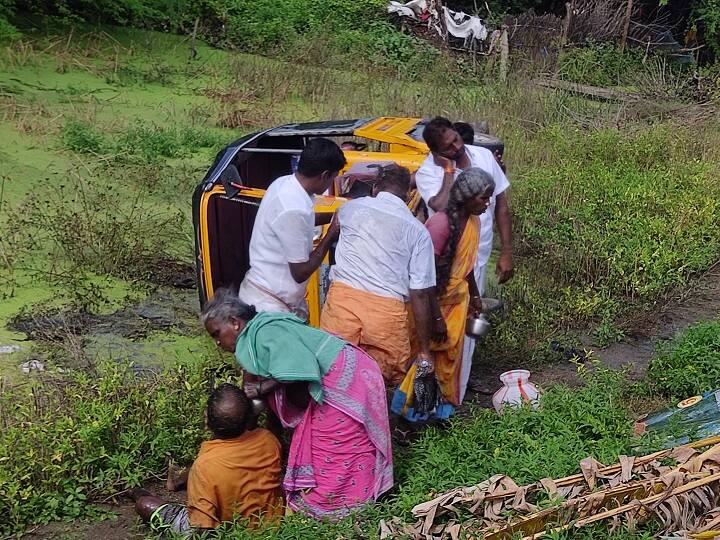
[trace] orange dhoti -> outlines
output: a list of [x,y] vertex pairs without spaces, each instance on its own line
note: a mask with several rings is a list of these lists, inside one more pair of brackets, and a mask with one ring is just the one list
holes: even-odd
[[393,384],[400,383],[406,372],[406,366],[410,358],[410,345],[408,327],[408,312],[406,304],[400,300],[360,290],[335,280],[330,286],[322,312],[320,324],[321,328],[340,337],[361,348],[378,363],[386,381]]

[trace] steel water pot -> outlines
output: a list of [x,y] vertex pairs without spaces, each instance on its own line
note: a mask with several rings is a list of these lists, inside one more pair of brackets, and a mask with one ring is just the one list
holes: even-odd
[[485,337],[489,332],[491,326],[484,314],[478,314],[480,315],[469,316],[467,319],[465,332],[467,336],[477,339]]

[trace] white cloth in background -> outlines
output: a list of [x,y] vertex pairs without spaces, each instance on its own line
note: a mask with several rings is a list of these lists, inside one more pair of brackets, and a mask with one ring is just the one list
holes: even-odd
[[427,9],[427,0],[413,0],[403,3],[392,0],[387,7],[388,13],[396,13],[402,16],[418,20],[423,12]]
[[448,33],[456,37],[466,39],[466,44],[471,40],[477,40],[484,41],[488,35],[488,31],[479,17],[469,15],[461,11],[457,12],[449,9],[443,5],[443,12],[445,23]]
[[[488,208],[480,217],[481,230],[476,268],[484,266],[489,259],[492,250],[494,215],[497,196],[506,191],[510,184],[491,151],[482,147],[470,145],[464,145],[470,161],[470,166],[481,168],[490,174],[495,182],[495,189]],[[444,174],[443,167],[436,165],[431,153],[418,170],[415,177],[417,188],[428,207],[429,217],[435,213],[429,206],[428,201],[440,191]],[[458,169],[455,174],[456,178],[462,171]]]
[[[274,305],[280,300],[292,308],[303,304],[308,282],[298,283],[292,277],[288,263],[301,263],[307,261],[313,245],[314,215],[314,200],[307,193],[293,174],[276,179],[270,186],[262,199],[254,224],[249,249],[250,267],[240,287],[240,296],[242,300],[256,305],[258,309],[263,310],[259,298],[266,297],[269,304]],[[252,298],[244,298],[242,293],[249,294]],[[276,298],[262,292],[263,290],[273,294]]]
[[[461,11],[453,11],[444,6],[442,16],[448,33],[453,36],[464,39],[467,45],[472,40],[484,41],[488,35],[488,31],[480,17],[472,16]],[[391,0],[387,8],[388,13],[396,13],[401,16],[410,18],[418,21],[425,10],[430,9],[431,19],[437,19],[429,22],[443,38],[441,26],[439,24],[439,15],[433,6],[429,6],[427,0],[414,0],[404,3]]]
[[330,272],[331,281],[339,281],[356,289],[407,302],[409,297],[409,289],[425,289],[435,285],[435,267],[432,240],[425,226],[418,221],[400,198],[388,192],[381,192],[375,197],[364,197],[347,202],[338,211],[341,230],[335,253],[335,263]]

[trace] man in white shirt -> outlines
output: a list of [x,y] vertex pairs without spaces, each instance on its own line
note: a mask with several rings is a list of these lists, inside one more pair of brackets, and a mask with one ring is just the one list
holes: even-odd
[[501,284],[509,280],[513,276],[512,235],[511,218],[506,191],[510,184],[492,152],[482,147],[465,144],[448,119],[441,117],[436,117],[425,126],[423,137],[431,152],[416,173],[415,180],[417,187],[431,214],[444,210],[447,205],[450,188],[461,171],[470,167],[478,167],[489,173],[495,181],[495,189],[487,211],[480,216],[481,228],[477,262],[474,270],[479,292],[484,293],[486,266],[492,250],[493,236],[493,224],[497,223],[501,247],[500,255],[496,265],[496,273]]
[[416,360],[432,360],[429,345],[430,326],[429,295],[435,285],[435,268],[432,241],[426,228],[415,218],[406,205],[410,182],[410,175],[407,169],[394,164],[381,168],[373,190],[374,197],[363,197],[346,203],[339,211],[340,235],[330,276],[332,281],[321,317],[321,327],[362,348],[379,363],[386,381],[393,384],[401,382],[409,366],[411,352],[407,305],[409,301],[418,340]]
[[326,254],[339,233],[338,219],[333,219],[327,233],[313,250],[313,234],[316,224],[322,224],[322,215],[316,216],[314,210],[314,196],[325,192],[330,186],[346,163],[343,153],[335,143],[327,139],[317,138],[309,141],[301,153],[296,173],[276,179],[270,186],[263,197],[255,220],[249,248],[250,266],[239,289],[239,296],[245,302],[255,306],[258,311],[291,312],[306,320],[308,315],[305,297],[308,279],[317,270]]

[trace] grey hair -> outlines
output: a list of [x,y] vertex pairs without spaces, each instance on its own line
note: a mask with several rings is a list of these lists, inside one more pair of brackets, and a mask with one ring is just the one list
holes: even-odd
[[207,302],[203,308],[200,319],[203,326],[207,325],[208,321],[213,320],[223,323],[229,322],[233,319],[241,319],[245,321],[251,320],[257,313],[255,307],[244,302],[239,298],[237,292],[228,288],[221,288],[216,291],[211,299]]
[[489,190],[494,192],[495,182],[491,175],[483,169],[473,167],[465,170],[457,177],[450,190],[448,202],[445,212],[448,217],[450,232],[448,240],[442,254],[437,260],[437,287],[439,294],[444,294],[449,280],[453,262],[459,240],[463,232],[460,228],[464,205],[474,198],[483,194]]

